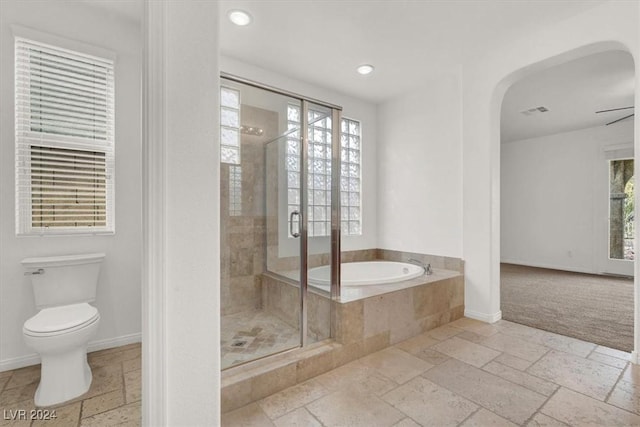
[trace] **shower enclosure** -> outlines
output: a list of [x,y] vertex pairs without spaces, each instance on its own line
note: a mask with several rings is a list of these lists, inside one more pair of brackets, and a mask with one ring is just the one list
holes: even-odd
[[[339,185],[341,108],[224,73],[221,77],[220,101],[221,172],[221,353],[223,369],[328,338],[331,334],[331,300],[339,294],[340,256],[340,190]],[[331,265],[331,288],[309,287],[307,269],[324,265]]]

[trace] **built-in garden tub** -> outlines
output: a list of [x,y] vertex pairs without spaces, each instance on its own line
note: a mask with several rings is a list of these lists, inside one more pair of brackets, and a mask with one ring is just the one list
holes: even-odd
[[[365,286],[394,283],[412,279],[421,276],[425,273],[425,269],[418,265],[400,262],[388,261],[368,261],[362,262],[341,263],[341,278],[340,282],[342,287]],[[326,290],[330,287],[331,271],[330,265],[312,268],[308,272],[308,280],[310,285]]]
[[[251,363],[251,369],[242,366],[223,372],[222,411],[231,410],[308,379],[341,365],[462,317],[464,313],[464,277],[461,271],[433,268],[433,273],[427,276],[423,267],[406,263],[375,260],[361,262],[343,263],[341,269],[341,292],[339,297],[332,301],[329,295],[329,266],[310,268],[307,303],[308,315],[308,336],[317,344]],[[264,272],[261,279],[262,297],[262,309],[295,327],[299,324],[300,313],[299,308],[300,288],[297,282],[299,271],[288,271],[277,274]]]

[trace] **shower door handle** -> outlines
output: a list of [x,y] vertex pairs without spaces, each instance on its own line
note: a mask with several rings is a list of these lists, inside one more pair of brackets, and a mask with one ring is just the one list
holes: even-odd
[[[291,212],[289,220],[290,232],[291,236],[297,239],[300,235],[300,231],[299,233],[300,227],[300,222],[301,216],[299,211],[295,210]],[[294,232],[293,229],[293,220],[294,216],[298,216],[298,232]]]

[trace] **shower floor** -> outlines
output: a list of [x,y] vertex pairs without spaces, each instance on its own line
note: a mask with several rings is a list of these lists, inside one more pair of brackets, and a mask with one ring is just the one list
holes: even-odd
[[221,367],[224,369],[234,365],[252,360],[285,350],[298,347],[300,342],[300,334],[299,329],[295,328],[276,317],[261,310],[243,312],[222,316],[221,321]]

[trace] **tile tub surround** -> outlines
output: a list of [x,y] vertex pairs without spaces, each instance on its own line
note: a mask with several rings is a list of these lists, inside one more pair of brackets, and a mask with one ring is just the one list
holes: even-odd
[[[466,318],[462,318],[444,326],[425,332],[393,346],[356,360],[223,415],[222,426],[252,425],[271,426],[399,426],[625,426],[640,425],[640,368],[629,363],[629,354],[505,321],[489,324]],[[601,378],[604,389],[590,395],[585,393]],[[524,339],[545,348],[541,355],[537,347],[523,347]],[[518,348],[523,359],[508,352],[511,347]],[[588,354],[578,355],[573,349],[589,348]],[[561,369],[551,362],[558,359]],[[498,335],[500,340],[488,340]]]
[[[223,371],[222,378],[222,411],[227,412],[268,396],[285,388],[302,382],[359,358],[462,317],[464,310],[464,279],[460,273],[449,272],[438,279],[437,272],[427,283],[405,283],[401,289],[346,302],[333,302],[334,330],[334,340],[327,340],[302,349],[298,349],[255,362]],[[264,282],[266,291],[273,287],[274,293],[265,296],[265,311],[276,314],[283,320],[297,323],[296,311],[287,311],[287,302],[298,297],[298,289],[289,283],[268,277]],[[313,318],[310,302],[310,330]],[[439,337],[448,337],[445,331],[440,331]],[[320,324],[327,325],[326,319],[321,319]],[[454,332],[464,332],[460,329],[452,328]]]
[[[8,420],[9,414],[0,418],[0,426],[47,426],[51,427],[84,426],[109,426],[116,425],[141,426],[141,344],[131,344],[129,345],[88,353],[88,361],[93,373],[93,381],[88,392],[81,396],[68,402],[47,409],[56,411],[57,419],[45,420]],[[33,401],[35,391],[40,379],[40,364],[11,371],[0,372],[0,413],[5,414],[22,409],[29,411],[36,408]]]

